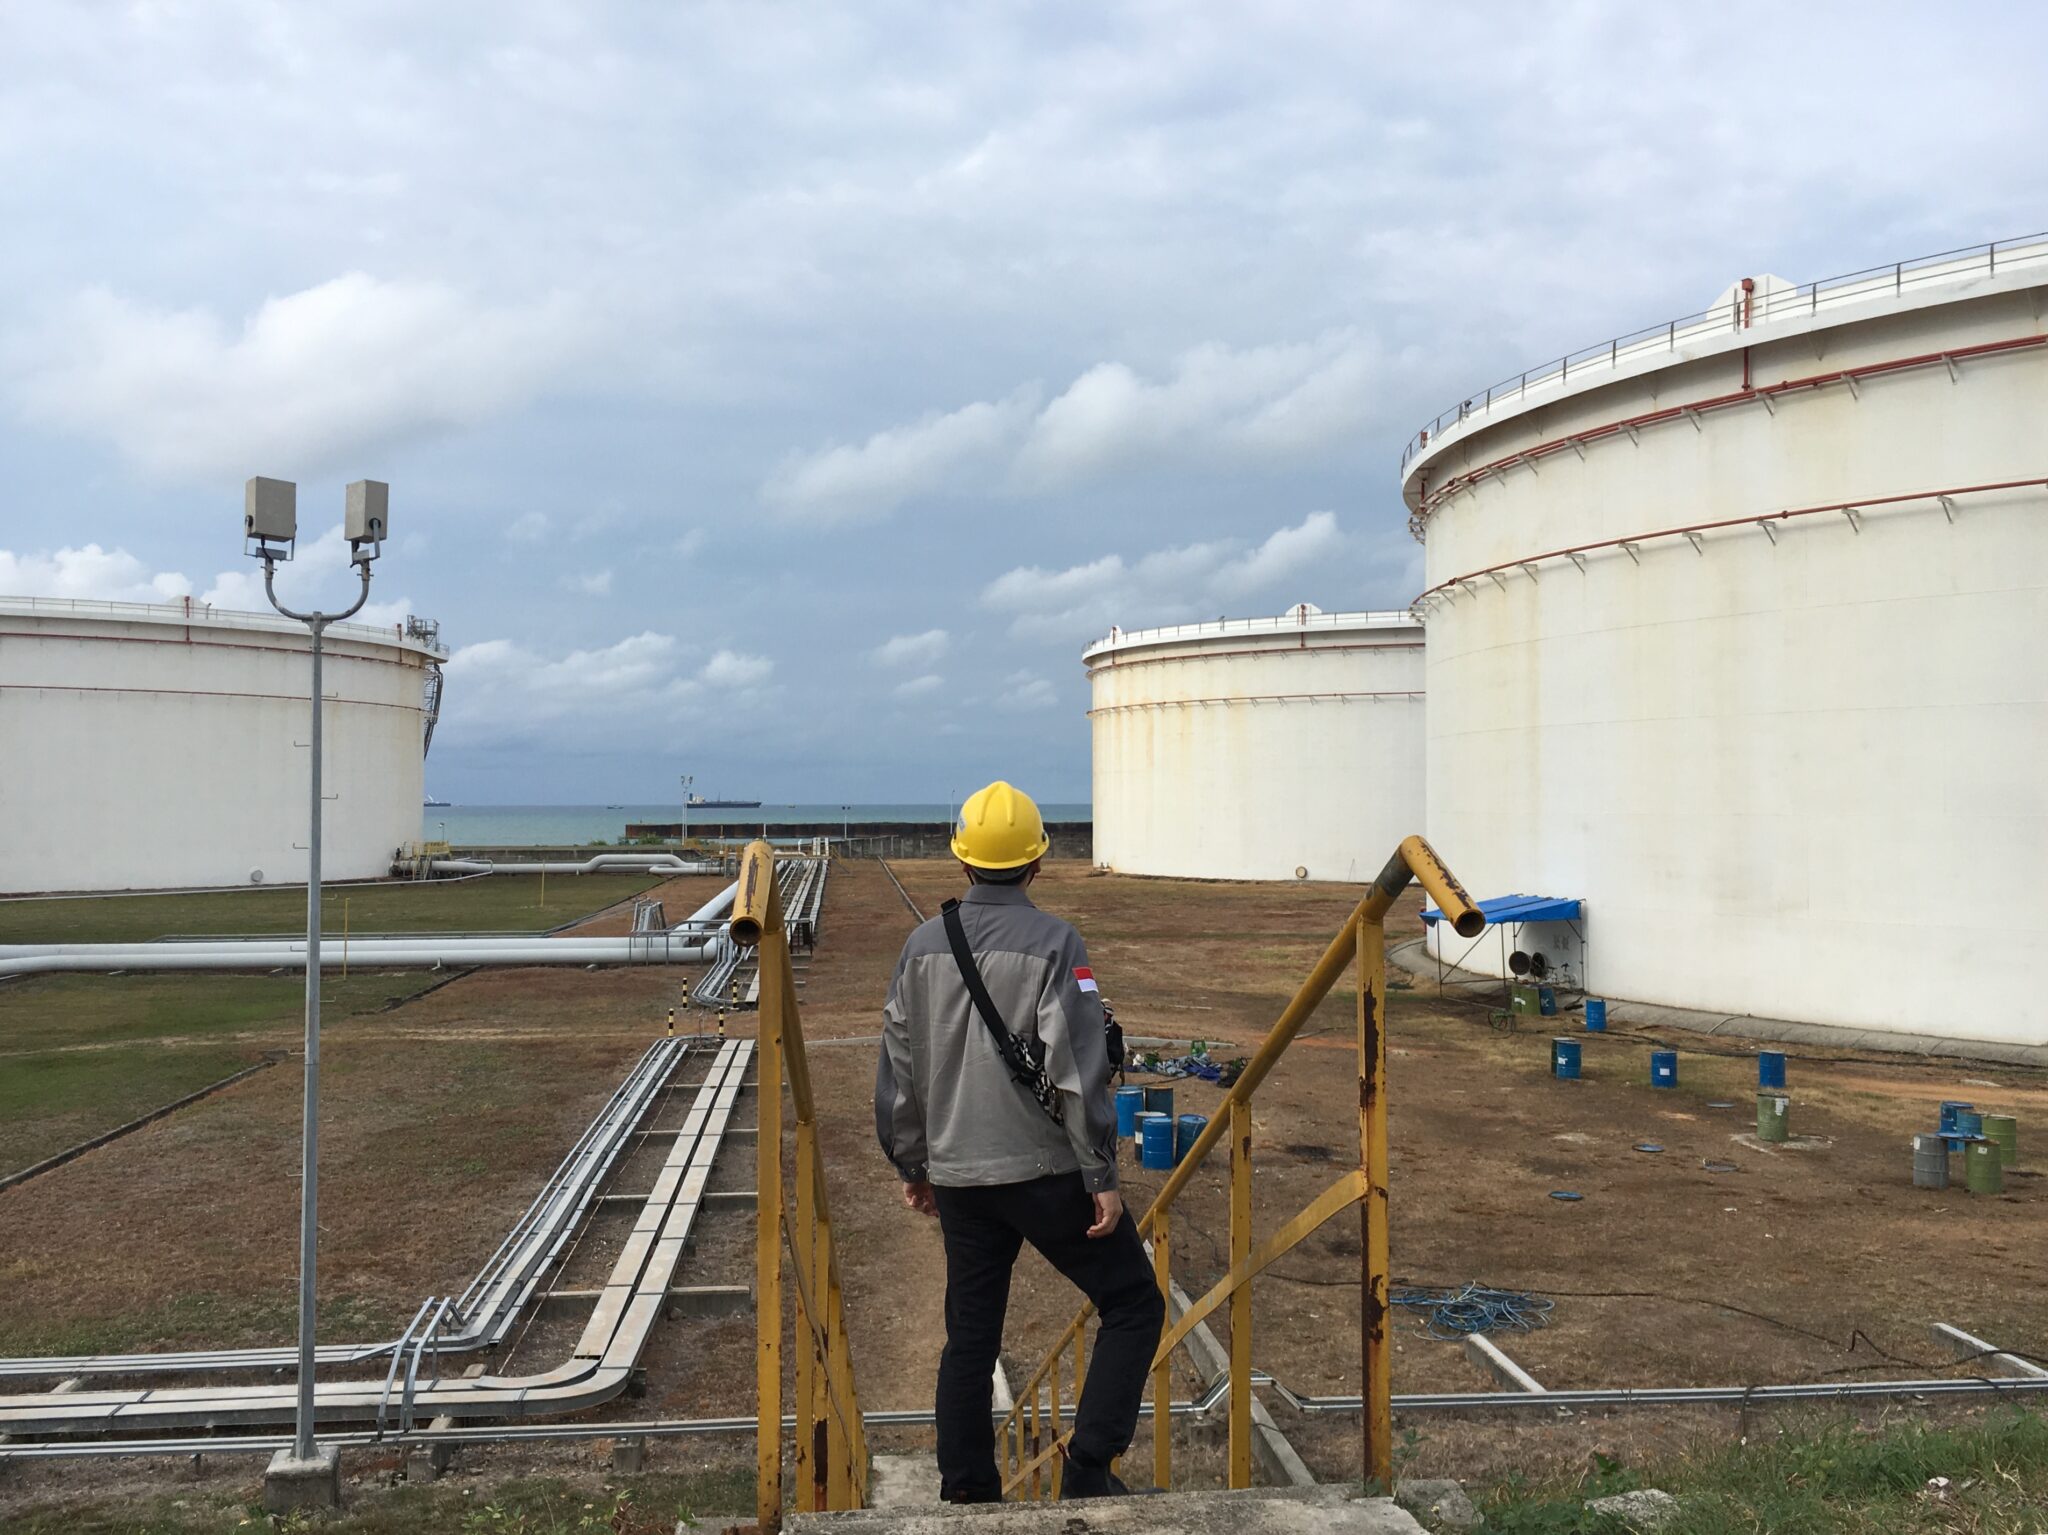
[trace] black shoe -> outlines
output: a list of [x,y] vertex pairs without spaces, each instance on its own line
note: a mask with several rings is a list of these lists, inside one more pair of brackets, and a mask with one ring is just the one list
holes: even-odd
[[1098,1466],[1070,1459],[1065,1464],[1062,1476],[1060,1501],[1129,1495],[1129,1487],[1105,1465]]

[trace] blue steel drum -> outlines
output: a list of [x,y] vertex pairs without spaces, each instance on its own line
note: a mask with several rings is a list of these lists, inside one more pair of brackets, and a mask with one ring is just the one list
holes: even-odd
[[1579,1080],[1581,1073],[1581,1046],[1577,1040],[1563,1037],[1557,1037],[1552,1039],[1552,1073],[1555,1078],[1566,1080]]
[[1786,1084],[1786,1057],[1784,1052],[1764,1050],[1758,1053],[1758,1085],[1763,1088],[1783,1088]]
[[1538,989],[1539,1012],[1540,1016],[1555,1016],[1558,1010],[1554,988],[1541,985]]
[[1174,1156],[1175,1165],[1184,1160],[1208,1124],[1207,1116],[1195,1113],[1182,1113],[1175,1120],[1177,1129]]
[[1144,1112],[1164,1114],[1171,1117],[1174,1111],[1174,1088],[1170,1085],[1149,1085],[1143,1088],[1144,1098]]
[[1971,1109],[1973,1105],[1967,1101],[1945,1100],[1940,1103],[1938,1131],[1944,1135],[1953,1135],[1957,1133],[1957,1117],[1960,1112]]
[[1146,1113],[1139,1116],[1138,1125],[1141,1164],[1145,1169],[1170,1170],[1174,1164],[1174,1128],[1172,1119],[1165,1114]]
[[1590,1032],[1604,1032],[1607,1024],[1607,1004],[1605,999],[1588,997],[1584,1002],[1584,1028]]
[[1133,1137],[1137,1132],[1136,1120],[1144,1102],[1144,1088],[1127,1086],[1116,1089],[1115,1102],[1117,1122],[1117,1132],[1120,1137]]
[[1982,1136],[1982,1114],[1967,1107],[1959,1107],[1956,1116],[1955,1133],[1966,1138],[1977,1138]]
[[1678,1079],[1678,1056],[1675,1050],[1656,1050],[1651,1053],[1650,1072],[1651,1086],[1658,1088],[1676,1088]]

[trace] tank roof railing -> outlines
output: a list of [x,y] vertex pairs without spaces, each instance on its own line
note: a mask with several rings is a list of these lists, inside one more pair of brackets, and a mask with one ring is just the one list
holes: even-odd
[[[213,625],[226,628],[293,634],[303,633],[301,624],[270,614],[223,608],[188,598],[158,604],[94,599],[0,595],[0,613],[35,614],[91,619]],[[408,616],[401,624],[334,623],[326,629],[331,637],[411,646],[444,657],[448,654],[439,639],[439,625]]]
[[1411,625],[1418,622],[1408,609],[1333,613],[1289,614],[1243,619],[1222,619],[1134,630],[1116,628],[1084,649],[1083,659],[1105,650],[1131,644],[1155,643],[1212,636],[1278,634],[1308,631],[1333,631],[1369,627]]
[[1728,301],[1699,312],[1601,341],[1500,381],[1442,411],[1407,440],[1401,455],[1402,470],[1447,429],[1490,412],[1496,404],[1520,404],[1534,387],[1554,384],[1561,391],[1578,370],[1604,365],[1610,370],[1661,351],[1676,351],[1680,342],[1693,341],[1742,328],[1744,297],[1748,297],[1750,323],[1818,313],[1819,309],[1907,291],[1922,284],[1954,281],[1974,275],[1994,275],[2005,265],[2048,263],[2048,231],[1951,250],[1745,296],[1738,290]]

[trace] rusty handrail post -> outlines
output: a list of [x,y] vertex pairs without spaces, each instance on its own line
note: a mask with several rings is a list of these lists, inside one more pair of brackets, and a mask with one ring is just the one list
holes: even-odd
[[[855,1390],[816,1114],[781,900],[775,884],[773,848],[758,840],[744,852],[729,933],[735,943],[756,945],[760,961],[757,1164],[757,1528],[765,1535],[778,1531],[782,1520],[783,1284],[781,1239],[786,1222],[794,1280],[798,1500],[805,1508],[853,1508],[865,1502],[866,1440]],[[793,1209],[784,1206],[782,1136],[785,1081],[793,1110],[797,1157]]]
[[[782,1515],[782,1286],[780,1234],[783,1059],[781,1018],[783,999],[774,987],[763,990],[758,1018],[757,1081],[757,1239],[756,1264],[757,1434],[756,1502],[757,1528],[765,1535],[780,1529]],[[750,927],[755,942],[780,922],[771,860],[757,861],[751,846],[743,859],[740,886],[730,930],[736,943]],[[759,874],[765,864],[766,879],[749,884],[748,874]]]
[[812,1128],[799,1119],[796,1129],[796,1193],[794,1229],[791,1234],[794,1260],[806,1281],[796,1292],[794,1399],[796,1415],[793,1467],[797,1505],[808,1512],[825,1508],[825,1462],[817,1455],[816,1430],[821,1426],[817,1411],[816,1351],[810,1342],[810,1327],[824,1318],[809,1316],[805,1303],[806,1292],[816,1301],[822,1292],[817,1285],[813,1246],[815,1214],[815,1178],[810,1156],[815,1150]]
[[[1163,1490],[1171,1489],[1171,1360],[1163,1354],[1155,1362],[1153,1373],[1153,1445],[1154,1485]],[[1151,1236],[1155,1277],[1163,1300],[1170,1308],[1171,1277],[1169,1244],[1170,1234],[1170,1216],[1167,1208],[1155,1200]]]
[[[1231,1296],[1230,1313],[1228,1439],[1228,1486],[1234,1490],[1251,1486],[1252,1452],[1251,1440],[1252,1296],[1250,1284],[1240,1286]],[[1231,1142],[1230,1197],[1228,1239],[1232,1267],[1249,1259],[1252,1243],[1252,1116],[1248,1100],[1232,1099],[1229,1110]]]
[[1356,913],[1356,939],[1360,1163],[1364,1191],[1360,1203],[1362,1249],[1361,1332],[1362,1456],[1364,1478],[1393,1491],[1390,1352],[1387,1339],[1390,1264],[1385,1020],[1385,915],[1413,878],[1436,900],[1446,922],[1463,937],[1475,937],[1485,926],[1484,916],[1425,839],[1416,834],[1404,839]]
[[1359,1151],[1365,1196],[1360,1200],[1362,1457],[1364,1479],[1392,1492],[1391,1378],[1388,1321],[1390,1251],[1388,1224],[1388,1135],[1385,1084],[1386,1045],[1384,1028],[1385,958],[1383,923],[1360,919],[1357,949],[1357,1042],[1359,1090]]

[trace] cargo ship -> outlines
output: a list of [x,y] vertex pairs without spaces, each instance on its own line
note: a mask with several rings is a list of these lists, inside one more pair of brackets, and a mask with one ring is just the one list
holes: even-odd
[[686,803],[689,809],[704,809],[759,808],[762,802],[757,800],[745,800],[714,798],[707,798],[692,793],[687,799]]

